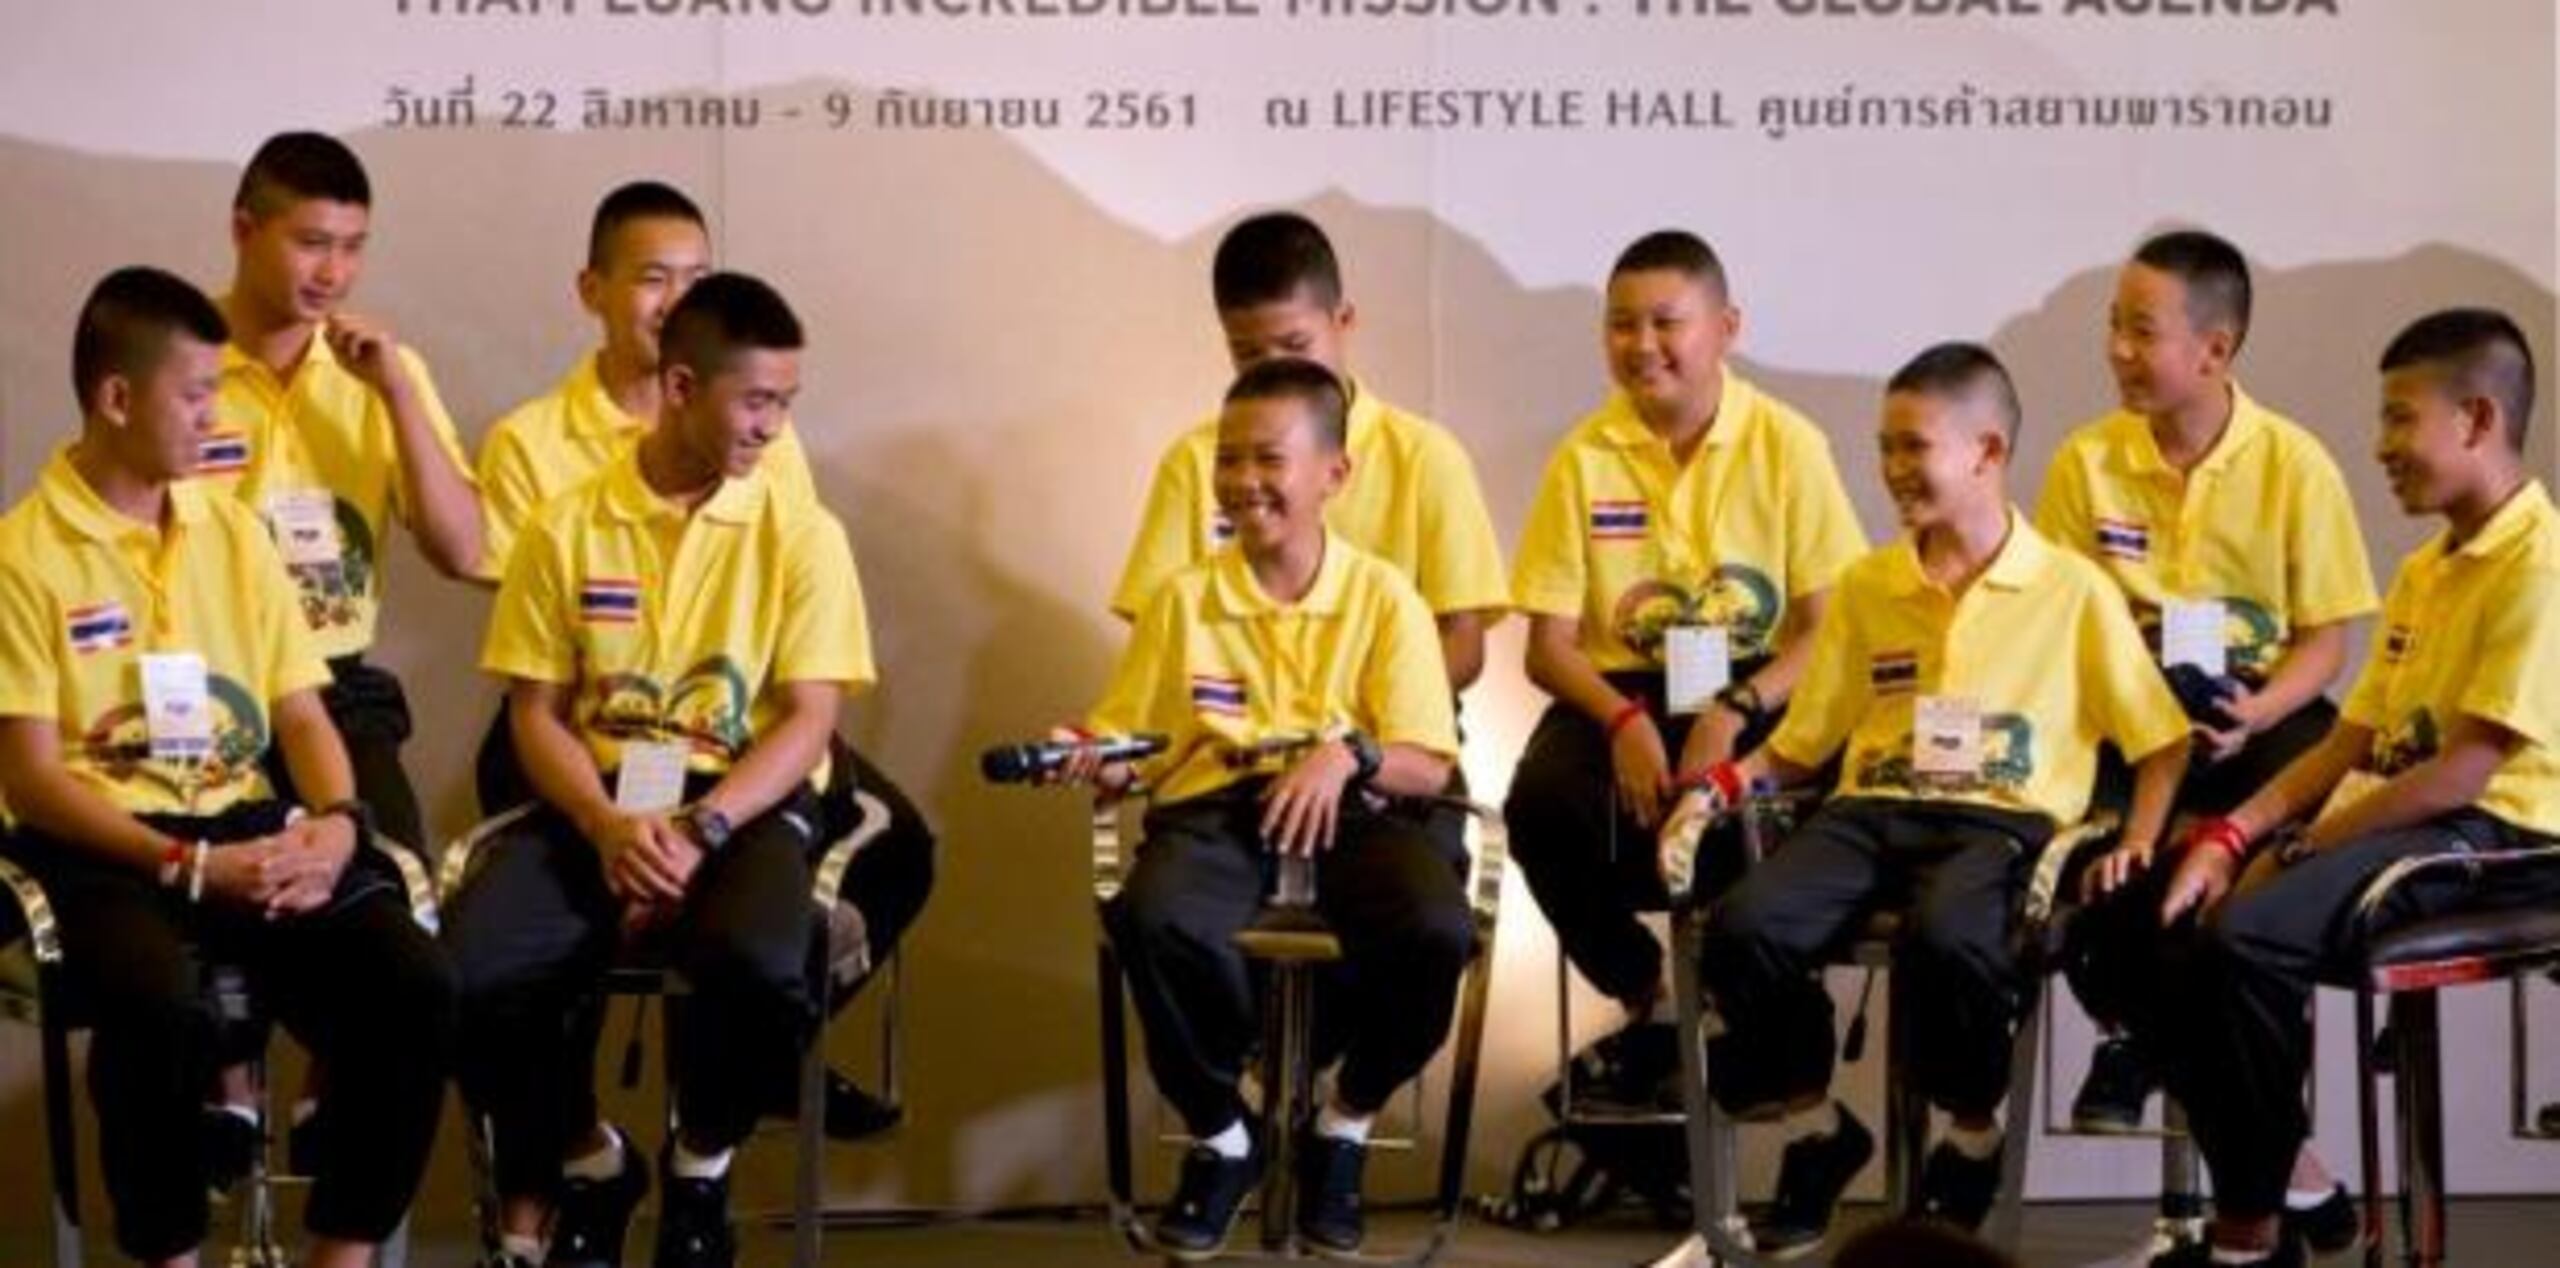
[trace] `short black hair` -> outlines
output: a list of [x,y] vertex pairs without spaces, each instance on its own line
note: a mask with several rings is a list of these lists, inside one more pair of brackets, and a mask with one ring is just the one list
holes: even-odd
[[1704,239],[1685,230],[1663,229],[1647,233],[1622,250],[1612,265],[1610,277],[1639,272],[1670,271],[1681,273],[1701,282],[1719,299],[1730,298],[1728,275],[1720,257]]
[[693,200],[672,186],[652,179],[625,183],[609,193],[598,205],[593,216],[588,247],[588,268],[601,272],[608,266],[607,256],[613,235],[630,222],[649,219],[683,220],[708,231],[706,218]]
[[371,187],[365,168],[351,149],[337,139],[317,132],[298,131],[275,134],[260,146],[243,170],[232,206],[260,220],[284,210],[297,202],[314,199],[371,207]]
[[724,370],[739,350],[794,351],[806,346],[802,324],[780,294],[760,279],[741,273],[720,272],[708,275],[686,291],[664,320],[661,336],[661,365],[683,365],[706,380]]
[[157,367],[173,335],[181,332],[216,347],[228,340],[228,327],[218,308],[194,285],[167,271],[146,266],[132,266],[113,271],[99,281],[83,303],[76,322],[72,348],[72,376],[77,400],[85,413],[97,389],[111,375],[139,379]]
[[2535,359],[2526,338],[2514,321],[2502,312],[2483,308],[2457,308],[2430,313],[2407,326],[2386,347],[2378,367],[2385,374],[2404,369],[2427,368],[2441,377],[2447,393],[2458,398],[2478,396],[2498,401],[2508,420],[2508,440],[2520,452],[2524,444],[2535,397]]
[[2253,288],[2245,257],[2232,243],[2208,231],[2190,229],[2167,232],[2145,241],[2132,256],[2136,263],[2178,278],[2185,288],[2187,318],[2198,331],[2224,326],[2232,331],[2234,352],[2245,343],[2252,316]]
[[1233,226],[1221,239],[1212,262],[1213,303],[1221,313],[1289,300],[1304,289],[1315,303],[1330,311],[1341,303],[1343,287],[1338,259],[1329,238],[1313,220],[1294,212],[1271,212],[1250,217]]
[[1983,345],[1953,340],[1934,345],[1921,352],[1893,374],[1886,384],[1886,394],[1922,394],[1949,400],[1970,399],[1987,393],[2001,422],[2006,439],[2014,448],[2022,422],[2022,410],[2013,380],[1999,359]]
[[1294,400],[1302,403],[1314,417],[1319,444],[1329,452],[1343,452],[1347,444],[1349,393],[1340,379],[1330,370],[1313,361],[1296,358],[1278,358],[1257,362],[1241,372],[1228,389],[1223,400],[1228,406],[1247,401]]

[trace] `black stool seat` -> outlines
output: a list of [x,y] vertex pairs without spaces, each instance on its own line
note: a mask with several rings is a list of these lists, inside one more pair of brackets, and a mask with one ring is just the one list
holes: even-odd
[[2520,908],[2500,911],[2466,912],[2417,922],[2376,937],[2364,960],[2375,989],[2387,992],[2437,987],[2497,979],[2535,962],[2560,960],[2560,909]]
[[1252,925],[1234,935],[1234,943],[1250,959],[1283,963],[1332,962],[1340,960],[1343,954],[1339,939],[1313,909],[1275,906],[1263,909]]

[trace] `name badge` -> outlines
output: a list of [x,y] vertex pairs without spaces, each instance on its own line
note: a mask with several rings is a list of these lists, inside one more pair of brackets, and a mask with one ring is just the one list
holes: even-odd
[[1710,625],[1677,625],[1667,628],[1664,645],[1666,662],[1665,709],[1672,714],[1697,714],[1708,707],[1715,694],[1731,683],[1731,654],[1729,632],[1725,627]]
[[686,744],[661,742],[626,742],[621,746],[615,793],[616,807],[630,814],[654,814],[672,810],[681,805],[691,749]]
[[1913,770],[1917,776],[1942,780],[1967,780],[1978,778],[1983,768],[1983,734],[1981,708],[1977,700],[1924,694],[1915,703]]
[[279,550],[288,566],[311,566],[337,563],[343,555],[333,496],[323,489],[298,489],[275,493],[266,500],[267,515]]
[[2219,600],[2171,600],[2162,607],[2161,661],[2165,668],[2188,664],[2215,678],[2226,676],[2228,667],[2226,638],[2227,605]]
[[151,756],[156,760],[201,760],[212,755],[214,734],[206,661],[201,654],[190,652],[144,654],[138,659],[146,713],[146,728]]

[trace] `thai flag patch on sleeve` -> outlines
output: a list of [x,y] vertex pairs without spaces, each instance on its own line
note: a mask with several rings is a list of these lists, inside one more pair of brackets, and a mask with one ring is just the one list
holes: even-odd
[[2136,561],[2147,560],[2149,540],[2147,527],[2141,524],[2120,520],[2101,518],[2096,522],[2095,535],[2097,549],[2102,555]]
[[1916,654],[1908,652],[1876,653],[1871,659],[1870,678],[1871,687],[1877,694],[1888,694],[1913,690],[1917,685],[1919,670]]
[[66,614],[66,632],[71,651],[84,654],[132,646],[131,624],[126,609],[120,601],[110,600],[72,608]]
[[239,431],[221,431],[202,436],[198,442],[198,461],[195,473],[201,475],[234,473],[244,470],[249,464],[250,446],[247,436]]
[[1212,675],[1193,675],[1190,680],[1191,699],[1196,712],[1243,718],[1247,712],[1247,692],[1245,684],[1241,678]]
[[1640,500],[1593,500],[1589,513],[1589,532],[1591,538],[1599,540],[1640,540],[1647,536],[1649,517],[1648,505]]
[[641,588],[637,579],[593,578],[584,582],[580,587],[579,606],[582,618],[589,623],[628,624],[637,622],[640,612]]

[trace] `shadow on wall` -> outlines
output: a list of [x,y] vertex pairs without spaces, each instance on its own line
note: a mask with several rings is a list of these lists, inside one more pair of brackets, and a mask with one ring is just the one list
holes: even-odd
[[[426,353],[468,443],[509,403],[548,388],[592,337],[570,291],[593,202],[611,184],[647,174],[685,184],[712,210],[723,262],[773,277],[801,310],[815,338],[798,415],[826,497],[848,523],[864,573],[885,683],[851,710],[851,734],[927,807],[944,842],[940,889],[910,944],[912,1124],[893,1146],[835,1152],[839,1199],[969,1207],[1095,1200],[1102,1190],[1082,812],[1072,798],[983,788],[975,753],[1079,713],[1099,691],[1122,636],[1103,606],[1162,447],[1213,405],[1227,372],[1207,299],[1206,262],[1221,224],[1168,244],[1113,219],[1002,135],[830,136],[823,162],[781,136],[665,139],[612,134],[357,135],[379,194],[372,264],[356,301]],[[1507,542],[1516,532],[1549,447],[1601,394],[1596,259],[1590,286],[1524,289],[1479,244],[1420,210],[1379,208],[1327,193],[1306,205],[1337,236],[1363,320],[1354,365],[1375,391],[1448,422],[1469,444]],[[0,139],[0,185],[47,195],[16,200],[0,252],[12,299],[0,312],[0,463],[15,498],[47,451],[67,436],[63,329],[86,287],[110,267],[147,259],[217,285],[229,272],[223,227],[232,169],[85,155]],[[2508,308],[2549,356],[2553,297],[2511,266],[2450,246],[2394,257],[2266,272],[2244,377],[2253,391],[2329,439],[2361,504],[2379,571],[2427,531],[2396,514],[2367,455],[2378,348],[2419,310],[2460,301]],[[381,655],[408,679],[420,727],[410,762],[443,836],[469,824],[468,764],[496,694],[472,669],[487,601],[428,574],[400,547]],[[2063,429],[2112,403],[2098,345],[2118,244],[2105,243],[2040,306],[1995,331],[1910,331],[1910,348],[1947,337],[1988,338],[2018,374],[2030,413],[2019,500]],[[1498,975],[1474,1173],[1479,1188],[1506,1181],[1512,1149],[1542,1120],[1531,1099],[1553,1057],[1551,949],[1534,907],[1515,887]],[[1762,356],[1745,337],[1742,370],[1823,423],[1870,533],[1890,531],[1869,440],[1885,365],[1858,375],[1796,373]],[[1478,745],[1524,733],[1533,698],[1508,655],[1492,665],[1471,713]],[[32,1044],[0,1043],[0,1134],[35,1140]],[[1786,282],[1784,261],[1736,261],[1742,306]],[[428,1218],[460,1211],[458,1150],[439,1158]],[[23,1149],[0,1161],[10,1192],[31,1192],[36,1158]],[[1424,1167],[1391,1173],[1397,1192],[1420,1193]],[[2549,421],[2535,431],[2536,468],[2551,470]],[[1508,772],[1506,753],[1474,755],[1478,772]],[[0,1221],[36,1221],[32,1202],[15,1202]]]

